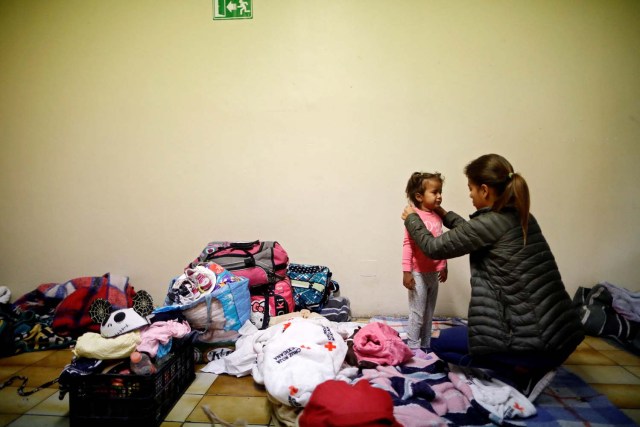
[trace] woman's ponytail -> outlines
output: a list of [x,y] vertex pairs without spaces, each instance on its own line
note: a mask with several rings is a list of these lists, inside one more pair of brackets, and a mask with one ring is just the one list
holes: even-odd
[[512,205],[517,209],[524,237],[524,243],[525,245],[528,231],[528,226],[530,207],[530,198],[528,186],[525,179],[518,172],[510,172],[508,175],[508,181],[503,194],[499,197],[500,203],[494,204],[494,210],[499,211],[506,205]]

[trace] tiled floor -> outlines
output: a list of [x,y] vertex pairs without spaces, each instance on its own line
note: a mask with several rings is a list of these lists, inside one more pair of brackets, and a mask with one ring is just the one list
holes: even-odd
[[[271,419],[268,400],[263,388],[254,384],[251,376],[241,378],[197,372],[196,379],[166,418],[161,427],[198,426],[211,426],[202,409],[202,405],[208,405],[220,418],[230,422],[241,419],[254,426],[268,426]],[[640,424],[640,357],[622,350],[599,338],[588,337],[565,363],[565,367],[578,375],[600,392],[604,394],[638,424]],[[42,390],[28,397],[20,397],[17,393],[17,386],[13,385],[0,390],[0,426],[23,427],[56,426],[69,426],[69,412],[68,395],[61,402],[58,397],[57,385]],[[27,376],[29,380],[26,390],[57,377],[62,369],[71,359],[71,350],[59,350],[28,353],[0,359],[0,383],[15,374]]]

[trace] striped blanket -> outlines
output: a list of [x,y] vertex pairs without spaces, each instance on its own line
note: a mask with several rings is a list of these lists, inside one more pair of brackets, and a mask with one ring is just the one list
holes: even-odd
[[[504,424],[534,426],[617,426],[630,427],[636,425],[629,417],[611,403],[607,397],[598,392],[580,378],[563,367],[560,367],[550,386],[539,396],[535,403],[536,415],[527,418],[504,420]],[[491,424],[486,414],[477,411],[478,407],[472,400],[470,406],[456,414],[447,414],[442,417],[452,423],[451,416],[460,417],[453,422],[459,425],[481,425],[485,422]],[[405,339],[408,321],[407,317],[381,316],[374,316],[369,321],[385,323],[395,329]],[[456,318],[436,317],[433,322],[434,332],[449,327],[467,324],[464,319]],[[429,407],[422,401],[420,411]]]

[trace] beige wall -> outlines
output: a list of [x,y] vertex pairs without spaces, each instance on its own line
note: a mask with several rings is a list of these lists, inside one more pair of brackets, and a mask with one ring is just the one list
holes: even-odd
[[[406,294],[402,287],[400,262],[405,182],[413,170],[437,170],[446,175],[444,206],[465,215],[472,212],[462,168],[471,159],[488,152],[502,153],[530,181],[533,209],[555,253],[569,292],[604,280],[639,291],[640,220],[637,188],[640,166],[640,3],[636,1],[317,1],[255,0],[253,20],[213,22],[211,0],[162,0],[60,1],[4,0],[0,4],[0,283],[9,286],[15,298],[43,283],[108,272],[129,276],[136,289],[148,289],[160,305],[168,284],[209,240],[279,240],[294,261],[330,265],[357,315],[406,313]],[[467,257],[450,261],[450,279],[440,290],[437,313],[465,315],[469,296]]]

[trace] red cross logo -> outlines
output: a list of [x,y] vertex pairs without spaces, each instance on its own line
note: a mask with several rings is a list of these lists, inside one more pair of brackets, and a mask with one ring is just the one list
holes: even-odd
[[328,342],[324,347],[328,349],[328,351],[332,351],[333,349],[337,348],[332,342]]
[[290,386],[289,387],[290,395],[292,395],[292,396],[298,393],[299,390],[294,386],[292,385]]
[[519,410],[517,411],[523,412],[524,410],[524,408],[523,407],[519,405],[520,404],[516,402],[514,405],[514,409]]

